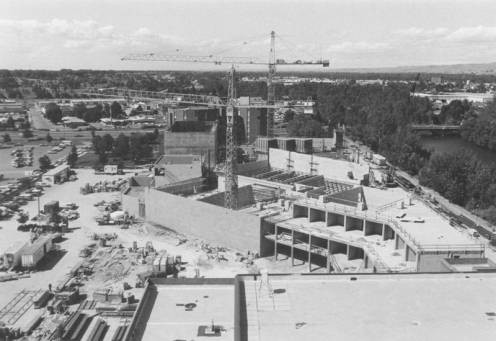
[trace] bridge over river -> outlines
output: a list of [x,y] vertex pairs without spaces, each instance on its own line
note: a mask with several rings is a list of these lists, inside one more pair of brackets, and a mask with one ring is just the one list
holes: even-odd
[[413,131],[423,132],[440,133],[444,134],[451,133],[457,133],[461,130],[461,125],[442,125],[428,124],[424,125],[420,124],[414,124],[410,126]]

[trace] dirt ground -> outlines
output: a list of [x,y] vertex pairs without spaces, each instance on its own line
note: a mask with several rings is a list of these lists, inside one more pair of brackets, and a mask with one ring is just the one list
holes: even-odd
[[[60,245],[62,252],[57,259],[52,259],[46,269],[32,272],[29,277],[7,282],[0,282],[0,307],[6,304],[20,290],[47,289],[50,282],[53,286],[59,281],[82,259],[79,255],[82,248],[95,242],[92,237],[96,233],[101,234],[105,233],[117,235],[117,239],[111,242],[110,246],[98,248],[95,254],[96,264],[94,274],[89,277],[84,289],[88,291],[104,286],[122,286],[122,282],[126,281],[134,287],[136,275],[151,268],[151,264],[140,264],[134,255],[128,251],[136,240],[138,247],[144,247],[147,242],[151,242],[155,250],[175,256],[181,255],[184,269],[179,273],[179,277],[194,277],[197,272],[203,277],[233,277],[237,274],[258,272],[260,268],[266,268],[272,272],[300,272],[309,269],[304,265],[292,267],[289,262],[282,260],[274,263],[269,259],[258,259],[251,263],[246,262],[235,250],[219,249],[198,240],[179,235],[162,227],[156,226],[141,222],[134,224],[128,229],[122,229],[118,226],[99,226],[94,218],[102,213],[93,205],[100,201],[120,200],[120,192],[97,193],[86,195],[80,194],[80,187],[87,183],[94,183],[98,181],[118,179],[123,176],[94,175],[93,170],[80,169],[76,171],[79,180],[49,187],[40,199],[41,206],[52,200],[58,200],[62,203],[74,202],[79,206],[80,217],[69,224],[70,232],[66,234]],[[28,241],[29,233],[16,231],[18,223],[13,219],[1,222],[0,250],[7,248],[13,241]],[[25,207],[32,218],[37,212],[37,201],[32,201]],[[106,262],[110,257],[112,262]]]

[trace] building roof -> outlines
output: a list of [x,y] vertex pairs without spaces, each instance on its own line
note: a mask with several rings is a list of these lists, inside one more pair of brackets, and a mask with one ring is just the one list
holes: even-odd
[[143,186],[147,187],[153,185],[154,178],[149,176],[134,176],[130,178],[129,179],[129,183],[130,187],[143,187]]
[[33,253],[39,249],[40,247],[48,242],[51,242],[52,238],[51,236],[41,236],[31,244],[26,246],[22,251],[22,255],[29,255]]
[[[219,341],[234,340],[234,285],[232,284],[198,285],[179,284],[175,285],[157,285],[157,293],[154,304],[150,304],[148,308],[153,308],[150,314],[141,341],[152,341],[163,339],[165,335],[167,340],[187,340],[208,339],[208,337],[199,337],[202,329],[206,328],[210,331],[212,323],[223,328],[219,336],[212,338]],[[190,304],[192,308],[189,311]]]
[[493,340],[496,332],[496,274],[466,274],[352,275],[276,275],[268,277],[270,286],[275,293],[270,298],[266,285],[261,285],[260,279],[254,280],[252,275],[241,276],[245,289],[241,305],[246,302],[246,321],[242,321],[246,326],[247,340],[351,340]]
[[177,155],[164,155],[159,158],[154,165],[155,169],[159,171],[160,175],[155,176],[155,182],[156,186],[161,186],[191,179],[202,177],[202,168],[201,157],[198,155],[191,155],[179,154]]
[[199,155],[191,155],[183,154],[175,155],[172,154],[168,155],[164,155],[160,156],[158,160],[155,162],[155,166],[163,165],[178,164],[191,164],[195,162],[200,162],[201,156]]
[[62,172],[67,170],[70,167],[66,164],[63,164],[47,171],[44,175],[45,176],[52,176],[57,175]]
[[[413,238],[417,244],[421,245],[441,244],[445,245],[464,244],[478,244],[478,241],[462,231],[457,230],[449,224],[449,220],[430,208],[426,203],[419,199],[412,198],[411,200],[407,197],[411,194],[400,188],[393,188],[385,190],[368,187],[363,187],[365,197],[369,206],[369,212],[377,212],[382,216],[399,224],[403,230]],[[420,223],[413,221],[418,219],[425,221]],[[403,201],[404,208],[400,208]],[[404,218],[399,218],[404,214]]]
[[66,116],[62,118],[62,120],[65,124],[74,123],[86,124],[87,122],[77,117],[70,116]]

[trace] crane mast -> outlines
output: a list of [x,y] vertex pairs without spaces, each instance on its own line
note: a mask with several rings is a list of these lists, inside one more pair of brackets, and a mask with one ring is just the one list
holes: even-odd
[[237,209],[238,198],[237,175],[236,169],[237,159],[237,155],[235,145],[235,124],[236,120],[235,102],[236,98],[235,89],[235,69],[233,64],[229,73],[228,96],[226,110],[226,148],[225,171],[225,191],[224,206],[229,209]]
[[[275,41],[275,32],[271,31],[270,49],[269,56],[268,70],[267,85],[267,89],[268,93],[267,98],[267,105],[274,105],[275,99],[275,87],[273,81],[275,75],[276,69]],[[266,133],[267,137],[271,137],[273,133],[273,127],[274,117],[273,119],[274,110],[269,108],[267,109],[266,126]]]
[[[210,55],[197,56],[181,55],[173,55],[157,53],[131,54],[121,58],[121,60],[158,61],[208,63],[219,65],[226,63],[232,64],[229,74],[228,97],[225,105],[221,99],[213,98],[214,96],[194,96],[175,94],[150,93],[149,96],[162,98],[175,103],[184,102],[187,96],[190,102],[203,103],[218,107],[226,106],[226,149],[225,172],[225,194],[224,207],[235,210],[238,206],[238,192],[236,171],[237,157],[235,142],[235,134],[236,130],[235,125],[238,105],[236,104],[235,83],[235,64],[268,65],[267,90],[267,107],[266,130],[267,137],[273,135],[275,96],[274,78],[276,70],[276,65],[321,65],[324,67],[329,67],[329,60],[323,60],[309,61],[297,60],[293,62],[287,62],[282,59],[276,59],[275,40],[275,32],[271,30],[270,39],[270,46],[269,61],[260,61],[247,57],[222,57]],[[115,93],[121,93],[123,90],[116,90]]]

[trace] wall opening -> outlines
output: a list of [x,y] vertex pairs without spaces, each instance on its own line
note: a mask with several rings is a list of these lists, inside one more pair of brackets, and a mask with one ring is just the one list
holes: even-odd
[[346,219],[346,231],[357,230],[363,231],[363,220],[358,218],[350,217],[348,216]]
[[340,214],[332,213],[327,213],[328,217],[327,224],[327,226],[334,226],[338,225],[340,226],[344,226],[344,216]]
[[310,207],[309,216],[309,221],[312,222],[316,222],[320,221],[321,222],[325,222],[325,212],[323,211],[311,208]]
[[330,244],[330,253],[333,254],[347,254],[347,245],[342,243],[331,241]]
[[416,261],[416,252],[413,250],[408,246],[406,247],[405,260],[406,261]]
[[389,225],[385,225],[384,228],[384,240],[388,240],[396,238],[395,237],[395,232]]
[[308,207],[298,205],[294,205],[293,208],[293,218],[304,217],[308,217]]
[[360,259],[364,259],[364,253],[363,249],[356,247],[350,245],[349,248],[348,258],[349,260]]
[[370,221],[366,221],[365,230],[365,235],[378,235],[382,236],[382,232],[383,224],[375,222]]

